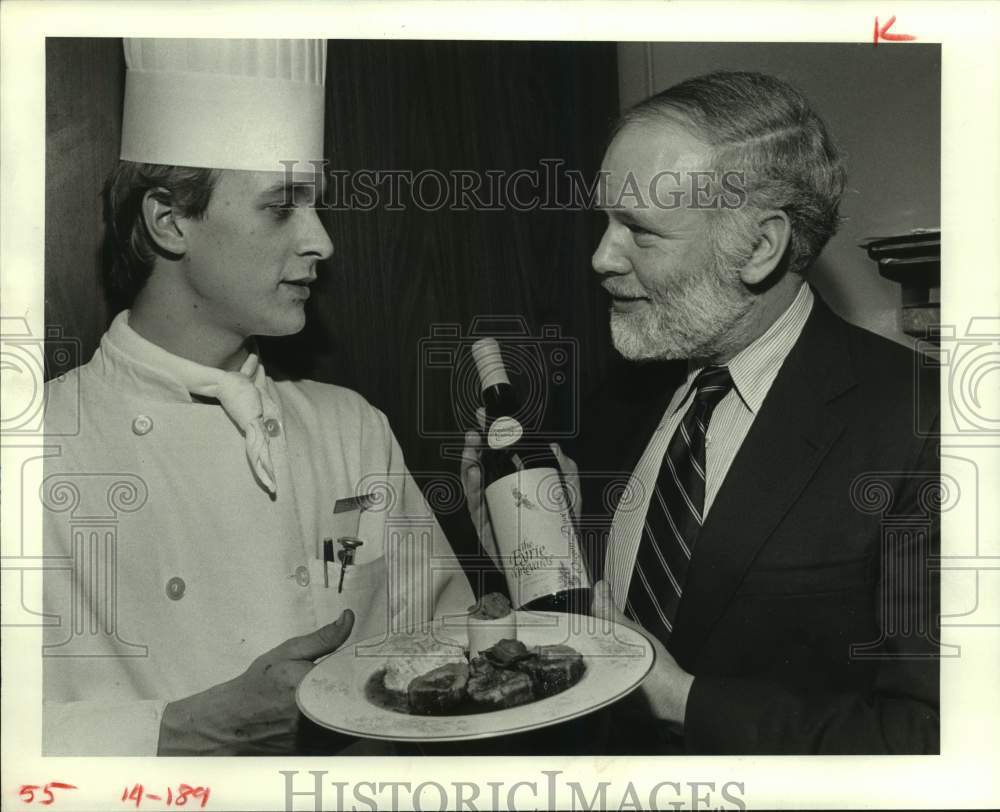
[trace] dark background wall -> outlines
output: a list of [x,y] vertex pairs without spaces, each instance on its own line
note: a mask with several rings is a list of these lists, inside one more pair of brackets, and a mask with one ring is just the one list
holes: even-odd
[[[603,228],[602,217],[585,211],[479,211],[421,210],[404,193],[402,210],[328,211],[323,217],[336,249],[311,300],[309,327],[295,339],[276,342],[273,347],[284,368],[356,389],[386,413],[418,481],[425,486],[440,479],[437,472],[457,473],[458,461],[445,455],[461,450],[461,430],[470,426],[475,377],[432,364],[439,352],[459,347],[476,318],[520,316],[530,337],[539,337],[547,324],[559,332],[537,346],[540,359],[552,360],[550,349],[566,343],[589,378],[600,376],[611,361],[605,302],[588,261]],[[605,135],[617,111],[616,51],[613,45],[568,43],[394,42],[330,41],[328,49],[327,156],[336,170],[475,170],[479,173],[537,169],[541,159],[558,159],[590,175],[599,168]],[[549,426],[567,425],[578,401],[572,388],[581,381],[565,377],[563,385],[550,385],[545,420]],[[452,543],[468,551],[475,547],[460,499],[454,512],[438,512]],[[433,329],[449,326],[460,334],[429,343]],[[459,371],[471,372],[467,354],[454,354]],[[434,203],[434,183],[425,186],[424,202]]]
[[[45,249],[45,319],[47,327],[61,329],[64,335],[78,340],[83,361],[90,358],[111,318],[110,305],[105,296],[101,279],[103,228],[100,194],[104,180],[118,162],[124,83],[124,60],[120,38],[48,38],[46,46]],[[50,356],[48,375],[64,370]]]

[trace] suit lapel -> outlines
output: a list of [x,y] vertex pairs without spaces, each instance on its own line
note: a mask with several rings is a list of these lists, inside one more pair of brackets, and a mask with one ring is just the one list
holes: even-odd
[[785,361],[728,472],[699,537],[687,578],[669,648],[681,665],[690,667],[698,649],[729,603],[761,546],[797,499],[844,428],[829,405],[831,400],[854,384],[847,343],[841,323],[817,297],[803,333]]

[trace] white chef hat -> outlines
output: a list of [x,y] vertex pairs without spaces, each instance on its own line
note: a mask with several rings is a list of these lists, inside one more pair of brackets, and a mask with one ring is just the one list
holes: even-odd
[[125,38],[124,47],[127,68],[120,158],[128,161],[203,168],[272,171],[285,171],[280,161],[297,161],[299,170],[313,171],[309,162],[323,159],[324,89],[326,50],[325,40]]

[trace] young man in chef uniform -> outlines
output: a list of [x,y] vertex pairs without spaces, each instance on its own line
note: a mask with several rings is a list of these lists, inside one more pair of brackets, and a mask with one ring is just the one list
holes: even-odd
[[[433,572],[423,599],[439,613],[464,611],[473,599],[467,580],[411,476],[385,416],[353,391],[310,381],[274,381],[263,370],[252,336],[294,334],[304,327],[304,305],[318,266],[334,249],[315,211],[317,191],[311,163],[323,157],[325,43],[317,40],[125,40],[127,72],[120,165],[107,184],[107,219],[117,250],[113,280],[132,305],[116,317],[91,361],[71,373],[78,381],[49,385],[46,426],[80,425],[47,464],[44,486],[46,555],[66,561],[66,569],[45,578],[46,613],[60,622],[47,628],[44,655],[44,752],[48,755],[179,755],[295,752],[299,746],[295,688],[316,661],[345,643],[384,633],[390,616],[385,563],[395,555],[387,538],[431,541],[432,557],[402,556]],[[354,519],[361,545],[338,590],[340,564],[335,560],[326,579],[322,540],[343,534],[333,512],[335,500],[371,491],[391,496]],[[284,170],[289,160],[306,173],[290,184]],[[412,520],[414,533],[397,532]]]

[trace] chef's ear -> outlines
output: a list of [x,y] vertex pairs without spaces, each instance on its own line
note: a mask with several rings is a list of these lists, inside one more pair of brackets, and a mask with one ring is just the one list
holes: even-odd
[[160,187],[147,190],[142,199],[142,215],[148,234],[158,248],[168,255],[179,258],[187,252],[187,246],[178,211],[174,206],[170,190]]

